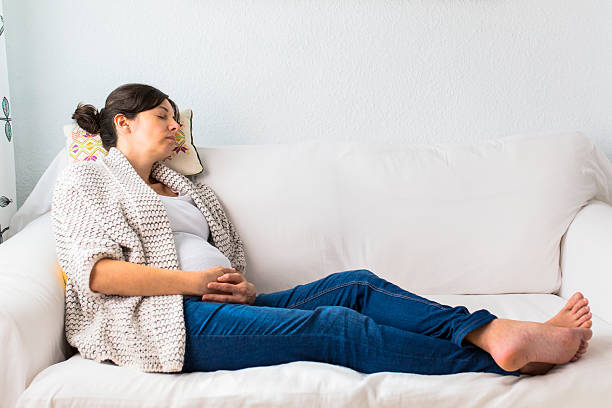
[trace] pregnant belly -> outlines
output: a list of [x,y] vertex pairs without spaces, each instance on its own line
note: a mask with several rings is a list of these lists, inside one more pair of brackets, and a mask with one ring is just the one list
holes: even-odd
[[177,232],[174,236],[179,264],[181,270],[191,271],[204,270],[217,266],[221,266],[230,268],[231,264],[228,258],[221,253],[217,248],[213,246],[201,237],[193,234]]

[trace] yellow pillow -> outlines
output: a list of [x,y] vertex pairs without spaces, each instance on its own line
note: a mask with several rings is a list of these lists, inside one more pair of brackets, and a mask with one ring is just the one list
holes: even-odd
[[[192,129],[191,123],[193,114],[189,108],[180,112],[180,118],[181,128],[176,134],[175,146],[170,156],[163,160],[164,164],[181,174],[186,175],[195,175],[203,172],[203,166],[199,157],[198,153],[193,144]],[[64,125],[64,134],[66,138],[66,144],[69,156],[74,162],[85,161],[95,161],[101,157],[105,156],[109,153],[103,147],[101,139],[98,134],[91,134],[87,132],[80,127],[75,123]]]
[[56,263],[56,267],[55,270],[56,276],[61,284],[63,285],[64,290],[66,289],[67,277],[63,270],[59,264],[60,263]]

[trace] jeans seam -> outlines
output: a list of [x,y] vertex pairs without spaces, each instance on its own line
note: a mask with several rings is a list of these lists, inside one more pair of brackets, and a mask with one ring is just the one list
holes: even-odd
[[390,292],[384,290],[372,285],[370,282],[358,281],[352,281],[350,282],[346,282],[331,288],[329,288],[310,297],[294,304],[287,306],[287,308],[292,309],[298,306],[308,302],[314,299],[330,292],[352,284],[356,284],[369,286],[372,289],[390,296],[398,297],[409,300],[414,301],[428,305],[433,306],[441,310],[445,308],[437,304],[419,299],[415,299],[405,295],[397,294]]

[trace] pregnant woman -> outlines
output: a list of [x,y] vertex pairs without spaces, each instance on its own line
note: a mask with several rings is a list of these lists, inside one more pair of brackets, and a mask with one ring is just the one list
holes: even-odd
[[555,365],[576,361],[586,351],[592,324],[588,301],[579,293],[574,294],[560,312],[544,324],[498,318],[484,309],[469,313],[465,307],[451,307],[420,297],[378,277],[368,270],[343,271],[281,292],[257,294],[254,285],[247,280],[245,256],[241,239],[210,186],[194,183],[160,162],[171,153],[179,127],[177,106],[165,93],[145,84],[126,84],[113,91],[100,111],[90,105],[79,105],[73,117],[86,132],[99,133],[109,154],[98,162],[77,163],[67,168],[58,179],[53,192],[52,215],[58,261],[67,276],[65,327],[68,342],[87,359],[110,362],[150,372],[190,372],[272,365],[302,360],[317,361],[346,366],[364,373],[387,371],[427,374],[445,374],[476,371],[512,375],[545,373]]

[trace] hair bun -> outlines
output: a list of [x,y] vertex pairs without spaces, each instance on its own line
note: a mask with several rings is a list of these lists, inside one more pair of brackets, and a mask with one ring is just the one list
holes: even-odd
[[72,117],[77,123],[80,127],[89,133],[96,134],[100,132],[100,119],[101,113],[92,105],[79,103]]

